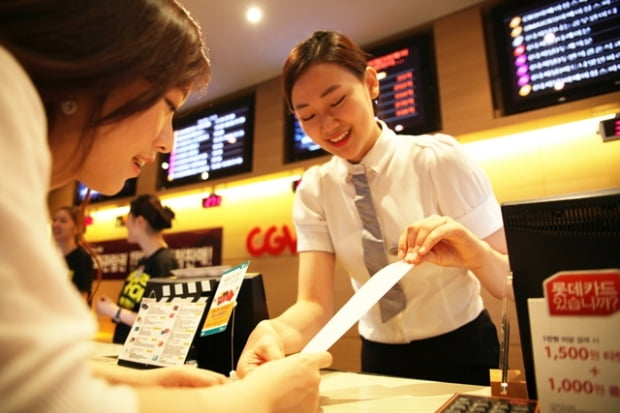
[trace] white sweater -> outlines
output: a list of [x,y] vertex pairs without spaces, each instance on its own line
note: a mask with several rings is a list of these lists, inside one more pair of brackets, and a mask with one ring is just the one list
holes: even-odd
[[44,108],[34,86],[20,65],[4,48],[0,47],[0,166],[4,172],[0,178],[0,411],[4,413],[13,412],[56,412],[60,413],[81,412],[137,412],[137,398],[131,388],[124,386],[112,386],[90,375],[87,360],[93,350],[90,339],[97,329],[94,318],[68,279],[65,263],[55,247],[48,231],[47,193],[50,180],[51,159],[47,142],[47,129]]

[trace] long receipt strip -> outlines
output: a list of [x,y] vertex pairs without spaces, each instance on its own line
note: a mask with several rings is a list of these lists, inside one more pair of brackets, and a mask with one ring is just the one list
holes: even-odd
[[414,265],[406,263],[403,261],[399,261],[386,266],[373,275],[341,308],[329,321],[311,340],[300,352],[307,353],[326,351],[341,337],[375,304],[408,272],[412,269]]

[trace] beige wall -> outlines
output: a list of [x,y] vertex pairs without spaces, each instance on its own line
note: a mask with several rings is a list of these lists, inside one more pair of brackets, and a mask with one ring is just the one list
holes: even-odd
[[[456,136],[487,171],[500,202],[557,194],[620,186],[620,141],[603,143],[596,133],[598,119],[591,118],[620,112],[620,93],[616,92],[597,97],[506,117],[499,116],[493,108],[490,77],[487,67],[480,9],[475,7],[435,21],[434,26],[443,126],[443,132]],[[283,164],[283,123],[284,109],[278,78],[257,85],[254,168],[252,173],[176,191],[160,192],[161,197],[177,211],[175,231],[217,226],[224,227],[223,264],[235,265],[250,258],[250,271],[263,273],[271,315],[277,315],[295,301],[297,258],[288,251],[278,256],[251,257],[245,248],[245,236],[253,226],[291,225],[290,210],[293,195],[289,182],[306,167],[323,159],[287,165]],[[93,205],[90,211],[96,219],[86,236],[92,240],[123,238],[126,234],[122,228],[114,228],[115,208],[129,201]],[[331,349],[335,357],[334,368],[356,371],[359,367],[359,342],[354,328]],[[337,307],[341,306],[352,293],[347,277],[339,267],[336,281]],[[145,169],[138,183],[138,193],[156,191],[155,166]],[[213,190],[225,194],[220,208],[200,209],[200,196]],[[64,188],[49,195],[51,207],[71,201],[72,188]],[[518,332],[513,328],[512,368],[522,366],[518,346]],[[121,285],[121,281],[105,281],[99,290],[115,297]],[[485,300],[495,320],[499,320],[499,302],[484,293]],[[111,326],[107,320],[101,320],[101,337],[108,337]]]

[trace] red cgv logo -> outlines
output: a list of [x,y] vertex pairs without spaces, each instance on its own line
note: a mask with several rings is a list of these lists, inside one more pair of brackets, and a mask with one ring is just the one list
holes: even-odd
[[287,248],[294,254],[296,253],[296,239],[290,228],[284,224],[280,229],[274,225],[267,228],[263,233],[263,229],[259,227],[254,227],[248,234],[246,238],[246,245],[247,249],[251,255],[257,257],[266,253],[274,256],[282,254]]

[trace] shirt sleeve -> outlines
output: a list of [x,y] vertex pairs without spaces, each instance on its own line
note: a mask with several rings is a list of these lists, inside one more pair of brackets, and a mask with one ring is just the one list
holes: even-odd
[[321,201],[323,194],[321,190],[321,171],[318,165],[307,170],[304,174],[301,182],[297,189],[293,205],[293,218],[296,229],[297,241],[297,251],[322,251],[334,253],[334,249],[328,228],[326,217],[321,205]]
[[96,330],[95,321],[77,292],[68,279],[64,259],[55,247],[49,234],[47,200],[51,160],[47,145],[46,121],[43,106],[29,78],[12,56],[0,46],[0,164],[7,179],[0,180],[0,311],[0,412],[132,412],[137,411],[137,400],[134,392],[126,386],[112,386],[91,376],[87,361],[93,350],[90,339]]
[[442,214],[453,217],[464,225],[480,238],[484,238],[501,228],[503,224],[500,206],[493,192],[491,184],[484,170],[475,162],[458,142],[452,136],[441,134],[433,135],[432,142],[426,149],[422,158],[426,164],[426,169],[429,174],[428,178],[432,182]]

